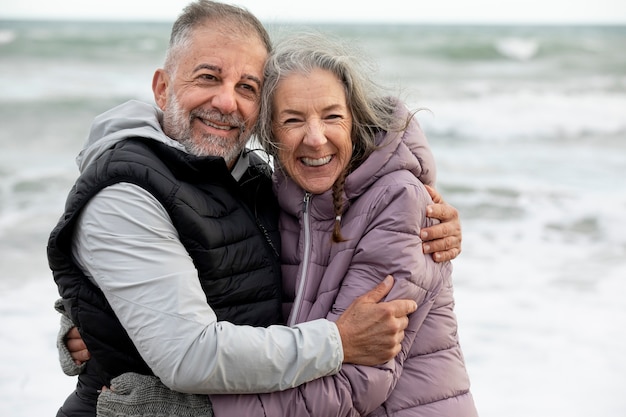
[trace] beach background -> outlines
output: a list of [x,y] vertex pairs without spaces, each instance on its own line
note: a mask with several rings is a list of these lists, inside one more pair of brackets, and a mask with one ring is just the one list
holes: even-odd
[[[334,24],[317,25],[317,29],[351,40],[377,63],[379,80],[420,111],[417,115],[432,145],[439,168],[438,189],[460,212],[463,229],[463,254],[453,263],[460,336],[481,417],[625,416],[626,407],[626,179],[626,25],[369,24]],[[73,160],[81,148],[93,117],[128,98],[151,102],[151,74],[162,62],[171,24],[167,22],[0,21],[0,415],[17,417],[54,415],[76,381],[62,374],[56,358],[55,340],[59,319],[52,306],[57,294],[45,256],[47,237],[62,211],[65,198],[78,172]],[[270,32],[276,37],[298,26],[270,24]]]

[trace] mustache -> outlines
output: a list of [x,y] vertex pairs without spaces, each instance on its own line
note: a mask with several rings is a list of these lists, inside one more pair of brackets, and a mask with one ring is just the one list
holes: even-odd
[[246,122],[243,118],[238,115],[234,114],[224,114],[217,110],[213,109],[209,110],[201,109],[195,109],[190,112],[190,121],[196,118],[203,119],[212,122],[229,125],[238,128],[242,132],[244,132],[246,128]]

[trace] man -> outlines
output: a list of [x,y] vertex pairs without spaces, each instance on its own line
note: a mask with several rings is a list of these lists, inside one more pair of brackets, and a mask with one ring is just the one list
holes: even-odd
[[[391,285],[380,287],[353,304],[335,323],[319,320],[289,328],[281,326],[259,327],[281,322],[278,254],[277,207],[272,195],[269,168],[253,153],[242,152],[256,124],[264,62],[271,47],[268,35],[255,17],[236,7],[205,1],[190,4],[174,25],[164,68],[156,71],[152,87],[159,110],[143,103],[129,102],[96,118],[87,147],[80,154],[81,174],[69,196],[64,215],[51,235],[48,247],[49,262],[63,300],[63,308],[78,328],[92,356],[78,380],[77,388],[59,411],[59,416],[94,416],[98,390],[115,376],[128,371],[156,375],[172,390],[197,393],[239,393],[281,390],[338,371],[342,362],[369,365],[385,362],[397,353],[413,302],[406,300],[378,303]],[[431,244],[432,250],[443,249],[442,259],[453,257],[459,250],[459,234]],[[434,206],[435,214],[448,210],[456,221],[456,212],[448,206]],[[442,226],[444,232],[459,229],[458,221]],[[442,235],[442,229],[432,229],[431,237]]]

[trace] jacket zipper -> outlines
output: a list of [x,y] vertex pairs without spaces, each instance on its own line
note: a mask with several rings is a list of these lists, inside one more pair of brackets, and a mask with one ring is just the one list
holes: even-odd
[[301,266],[301,276],[299,281],[296,295],[292,311],[288,325],[291,326],[295,325],[301,308],[303,294],[307,277],[308,266],[310,255],[310,250],[311,246],[310,239],[310,218],[308,210],[311,198],[311,194],[306,191],[303,200],[303,217],[304,239],[304,251]]

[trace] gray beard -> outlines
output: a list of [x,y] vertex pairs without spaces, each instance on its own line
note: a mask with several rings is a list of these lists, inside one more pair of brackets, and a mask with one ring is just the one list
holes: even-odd
[[[163,121],[164,125],[164,130],[167,135],[181,143],[190,154],[201,157],[208,156],[215,156],[222,157],[229,166],[236,160],[245,146],[251,136],[250,132],[246,131],[244,123],[238,117],[234,116],[223,115],[216,111],[207,111],[195,110],[188,114],[181,108],[176,97],[172,94],[165,109]],[[238,135],[235,139],[225,138],[217,135],[205,134],[201,135],[200,140],[194,140],[191,125],[192,120],[197,117],[204,118],[210,120],[217,120],[240,126],[240,131]]]

